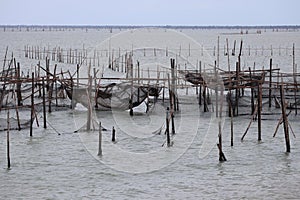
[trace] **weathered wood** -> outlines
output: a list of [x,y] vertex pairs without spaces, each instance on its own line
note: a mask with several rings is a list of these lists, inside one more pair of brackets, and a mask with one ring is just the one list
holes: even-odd
[[7,167],[9,170],[11,166],[10,159],[10,136],[9,138],[10,134],[10,122],[9,120],[10,116],[9,112],[10,112],[8,109],[7,116]]
[[175,133],[175,127],[174,116],[174,112],[172,112],[171,114],[171,118],[172,132],[171,130],[173,136]]
[[169,107],[167,107],[166,114],[166,133],[167,141],[167,145],[169,148],[171,144],[170,137],[169,126],[170,112]]
[[235,99],[235,104],[234,111],[235,111],[234,115],[237,116],[239,115],[239,93],[240,95],[239,85],[240,81],[238,80],[240,79],[239,76],[240,75],[239,68],[239,64],[241,63],[237,62],[236,63],[236,84]]
[[116,135],[114,126],[113,125],[112,132],[112,142],[115,142],[116,140]]
[[33,129],[32,125],[33,127],[34,115],[34,74],[32,71],[32,84],[31,99],[31,111],[30,120],[31,118],[30,123],[30,137],[32,137],[33,133]]
[[42,90],[43,105],[43,127],[46,128],[47,128],[46,117],[46,104],[45,97],[46,99],[45,94],[45,84],[44,77],[42,77],[42,87],[43,85]]
[[[251,90],[251,115],[253,115],[255,109],[254,100],[254,89],[252,86],[250,90]],[[250,80],[252,84],[252,76],[251,69],[249,66],[249,70]]]
[[173,98],[171,86],[169,73],[168,75],[167,73],[168,79],[168,84],[169,98],[170,109],[173,110],[173,102],[172,98]]
[[227,58],[228,70],[230,73],[230,60],[229,49],[228,38],[226,38],[226,42],[227,54]]
[[[202,88],[203,82],[201,85],[200,83],[199,90],[199,98],[198,96],[199,100],[199,105],[202,105]],[[202,65],[201,67],[202,63],[203,62],[199,61],[199,66],[200,76],[202,73]]]
[[284,130],[286,145],[286,152],[290,152],[290,144],[288,124],[286,112],[286,108],[284,92],[282,83],[280,86],[281,108],[282,108],[282,116],[283,120]]
[[101,156],[102,156],[102,131],[101,122],[99,122],[99,134],[98,149],[98,154],[96,155]]
[[209,111],[208,106],[208,100],[206,92],[207,94],[207,87],[208,86],[204,85],[203,96],[203,100],[204,104],[203,108],[204,110],[202,111],[207,112]]
[[54,68],[53,83],[51,84],[55,84],[55,105],[58,106],[58,98],[57,94],[58,94],[57,82],[56,78],[58,77],[56,77],[57,73],[56,75],[57,64],[55,64]]
[[260,83],[258,86],[258,105],[257,103],[258,107],[257,115],[258,119],[258,141],[261,141],[261,119],[262,103],[262,86]]
[[269,108],[271,108],[272,103],[271,99],[272,101],[272,57],[270,60],[270,67],[269,71],[270,69],[269,74],[270,74],[269,79]]
[[[220,97],[221,95],[220,103],[220,107],[219,109],[216,105],[216,113],[219,113],[217,114],[218,124],[218,132],[219,132],[218,136],[219,140],[217,145],[219,150],[219,161],[222,162],[227,161],[227,160],[224,153],[223,154],[222,145],[223,147],[222,142],[222,125],[221,127],[222,119],[223,103],[223,90],[221,87],[220,91],[221,93]],[[216,102],[217,105],[220,102]],[[216,95],[218,96],[218,92]],[[218,84],[217,85],[220,87]]]
[[92,78],[89,74],[89,79],[87,91],[88,105],[87,120],[87,131],[90,131],[91,130],[92,116],[92,102],[91,98],[92,84]]
[[232,56],[235,56],[235,52],[236,44],[236,40],[234,40],[234,46],[232,52]]
[[176,105],[176,97],[175,78],[176,80],[175,73],[175,59],[171,59],[171,86],[170,86],[171,88],[170,92],[171,98],[171,104],[170,106],[171,110],[177,111],[175,110],[177,110]]
[[255,117],[257,113],[258,107],[258,100],[255,107],[255,108],[250,121],[246,129],[246,130],[243,135],[241,139],[242,140],[243,140],[247,133]]
[[297,115],[297,95],[298,87],[296,74],[297,72],[297,65],[295,63],[295,44],[293,44],[293,53],[292,51],[293,59],[293,72],[294,88],[294,100],[295,104],[294,102],[295,110],[295,115]]

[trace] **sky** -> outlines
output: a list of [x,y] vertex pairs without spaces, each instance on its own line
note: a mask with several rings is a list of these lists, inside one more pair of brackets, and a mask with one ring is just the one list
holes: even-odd
[[0,25],[197,25],[201,26],[214,25],[300,25],[300,0],[83,0],[79,1],[75,0],[0,0]]

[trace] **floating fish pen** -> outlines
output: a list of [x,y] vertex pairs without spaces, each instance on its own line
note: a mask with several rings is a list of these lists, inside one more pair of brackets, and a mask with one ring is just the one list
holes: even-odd
[[[293,63],[293,73],[280,72],[280,68],[273,68],[271,58],[269,69],[253,69],[249,67],[245,70],[241,70],[242,42],[235,70],[225,70],[220,68],[217,61],[208,68],[202,67],[200,60],[197,69],[188,68],[191,62],[187,61],[184,66],[177,63],[180,58],[181,48],[178,54],[174,54],[170,48],[149,48],[133,49],[125,53],[120,50],[112,50],[94,51],[89,59],[87,49],[78,50],[55,48],[51,50],[43,47],[24,46],[24,52],[25,58],[39,60],[34,70],[27,73],[21,72],[21,67],[14,57],[8,60],[6,54],[3,69],[0,75],[0,111],[7,110],[15,110],[17,119],[7,119],[12,122],[8,129],[1,119],[0,130],[30,128],[30,136],[32,136],[32,126],[35,120],[38,126],[38,113],[43,113],[43,127],[47,128],[46,113],[63,109],[73,109],[78,102],[87,108],[90,114],[94,108],[97,111],[108,110],[128,110],[130,115],[133,116],[133,109],[145,102],[149,111],[150,104],[162,103],[166,109],[165,132],[167,136],[166,145],[172,147],[170,133],[175,134],[174,118],[181,108],[180,96],[188,96],[189,90],[194,92],[198,99],[198,105],[203,108],[203,112],[215,112],[217,118],[221,118],[225,115],[231,118],[242,115],[247,115],[251,116],[250,122],[242,138],[244,138],[253,120],[258,120],[258,140],[261,140],[262,115],[272,115],[272,112],[262,112],[264,107],[274,107],[280,109],[281,118],[280,123],[284,123],[287,152],[290,152],[288,116],[293,111],[297,114],[299,107],[299,85],[297,81],[300,74],[296,72],[296,64]],[[150,54],[154,57],[163,57],[168,62],[161,65],[156,65],[157,69],[140,69],[144,59],[135,60],[134,56],[145,57]],[[75,70],[57,71],[58,64],[55,64],[53,70],[50,70],[50,61],[76,66]],[[218,135],[219,161],[226,161],[222,148],[222,132],[220,127]],[[113,72],[118,72],[121,77],[104,76],[104,67]],[[30,112],[29,119],[19,119],[19,110]],[[108,65],[100,67],[100,59],[103,55],[108,58]],[[87,77],[80,77],[80,71],[84,65],[87,69]],[[91,130],[91,114],[87,118],[87,131]],[[214,47],[213,55],[219,54],[219,48]],[[231,121],[231,145],[233,145],[232,139],[233,135],[233,126]],[[224,56],[229,56],[229,50],[224,47]],[[187,50],[190,56],[192,50],[190,46]],[[93,66],[101,69],[93,68],[93,75],[90,71]],[[45,60],[45,65],[41,65],[41,60]],[[271,46],[271,54],[275,53]],[[288,114],[286,109],[291,110]],[[249,46],[249,57],[251,51]],[[226,105],[228,109],[223,109]]]

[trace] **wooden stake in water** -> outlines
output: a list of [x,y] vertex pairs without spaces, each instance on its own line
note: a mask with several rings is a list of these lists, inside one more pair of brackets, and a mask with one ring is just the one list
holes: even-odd
[[271,89],[272,85],[272,57],[270,60],[270,70],[269,74],[270,72],[269,83],[269,108],[271,108],[272,102],[271,101],[272,97],[271,99],[272,93],[272,87]]
[[228,68],[229,73],[230,71],[230,60],[229,51],[228,38],[226,38],[226,42],[227,54],[227,58]]
[[112,132],[112,142],[115,142],[116,138],[115,140],[115,129],[113,125]]
[[295,115],[297,115],[297,93],[298,89],[297,84],[297,65],[295,63],[295,44],[293,44],[293,49],[292,53],[293,59],[293,71],[294,87],[294,93],[295,109]]
[[[199,84],[199,98],[198,96],[199,100],[199,105],[202,105],[202,86],[204,83],[203,79],[202,78],[202,83]],[[198,76],[202,77],[202,65],[201,67],[202,63],[203,62],[199,61],[199,69],[200,75]]]
[[169,126],[169,116],[170,114],[169,107],[167,107],[166,114],[166,130],[167,142],[167,146],[170,147],[171,143],[170,139]]
[[290,146],[289,133],[287,117],[286,112],[285,98],[283,89],[283,85],[281,83],[280,88],[281,103],[282,113],[283,121],[284,125],[284,129],[286,145],[286,152],[290,152]]
[[42,91],[43,105],[43,123],[44,121],[43,125],[44,123],[44,128],[47,128],[46,119],[46,109],[45,94],[45,84],[44,77],[42,77],[42,86],[43,84]]
[[176,134],[175,133],[175,127],[174,116],[174,112],[172,112],[171,115],[171,119],[172,131],[172,135]]
[[9,110],[8,109],[7,116],[7,166],[9,170],[11,165],[10,160],[10,150],[9,137],[10,123],[9,118],[10,118],[9,114]]
[[99,137],[98,152],[98,156],[102,156],[102,135],[101,122],[99,122]]
[[262,103],[262,85],[263,84],[259,83],[258,88],[258,109],[257,113],[258,119],[258,141],[261,141],[261,119]]
[[252,84],[253,84],[252,80],[253,82],[252,77],[251,69],[249,66],[249,73],[251,85],[251,90],[250,88],[251,92],[251,115],[253,115],[255,109],[254,100],[254,89]]
[[32,71],[32,87],[31,102],[31,114],[30,118],[31,116],[30,127],[30,137],[32,137],[33,128],[32,125],[33,127],[34,115],[34,74]]
[[17,100],[18,100],[17,104],[18,106],[22,106],[23,105],[21,91],[21,87],[20,72],[20,64],[18,61],[17,66],[17,81],[18,79],[17,86]]
[[92,78],[89,74],[89,80],[87,92],[88,98],[88,106],[87,121],[87,131],[90,131],[91,129],[92,112],[92,103],[91,98],[92,82]]

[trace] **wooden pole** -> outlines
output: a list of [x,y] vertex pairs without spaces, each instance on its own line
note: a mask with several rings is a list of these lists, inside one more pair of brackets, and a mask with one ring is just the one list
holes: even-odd
[[272,87],[271,89],[272,85],[272,57],[270,60],[270,69],[268,70],[270,70],[269,74],[270,72],[269,81],[269,108],[271,108],[272,102],[271,101],[272,97],[271,99],[272,93]]
[[50,80],[49,82],[50,74],[50,67],[49,69],[50,62],[50,58],[46,57],[46,80],[47,86],[46,87],[48,92],[49,90],[49,84]]
[[52,111],[51,106],[52,102],[52,98],[53,86],[53,81],[51,81],[51,83],[49,87],[48,96],[48,112],[51,113]]
[[21,91],[21,87],[20,72],[20,64],[18,61],[17,66],[17,102],[18,100],[17,104],[18,106],[22,106],[23,105]]
[[234,46],[232,52],[232,56],[235,56],[235,50],[236,44],[236,40],[234,40]]
[[294,87],[294,93],[295,109],[295,115],[297,115],[297,94],[298,90],[297,83],[297,76],[296,78],[297,70],[297,65],[295,63],[295,44],[293,44],[293,49],[292,53],[293,57],[293,71]]
[[44,128],[47,128],[46,119],[46,109],[45,94],[45,86],[44,77],[42,77],[42,86],[43,84],[42,91],[43,105],[43,123],[44,121],[43,125],[44,123]]
[[248,125],[245,132],[244,133],[241,139],[242,140],[243,140],[247,133],[255,117],[257,113],[258,107],[258,100],[257,103],[255,107],[255,109],[251,117],[250,123]]
[[168,75],[167,73],[168,77],[168,85],[169,91],[168,89],[169,93],[169,97],[170,109],[173,110],[173,103],[172,98],[173,98],[171,86],[169,73]]
[[98,151],[98,156],[102,156],[102,133],[101,122],[99,122],[99,136]]
[[285,98],[283,89],[283,85],[281,83],[280,88],[281,103],[282,113],[283,121],[285,137],[286,145],[286,152],[290,152],[290,143],[289,136],[288,123],[286,113],[286,109]]
[[175,133],[175,129],[174,116],[174,112],[172,112],[171,115],[171,119],[172,131],[172,135],[176,134]]
[[89,79],[87,91],[88,99],[88,105],[87,120],[87,131],[90,131],[91,129],[92,108],[91,94],[92,84],[92,78],[89,74]]
[[9,170],[11,166],[10,159],[10,141],[9,136],[10,126],[10,122],[9,118],[10,118],[9,114],[9,110],[8,108],[7,117],[7,167]]
[[230,71],[230,62],[229,49],[228,38],[226,38],[226,42],[227,52],[227,56],[228,68],[229,73]]
[[57,94],[58,94],[57,90],[57,86],[56,75],[57,64],[55,64],[54,69],[53,81],[52,84],[56,83],[55,84],[55,104],[57,107],[58,103],[58,98]]
[[77,87],[79,87],[79,64],[77,64]]
[[237,62],[236,65],[236,86],[235,101],[235,110],[234,108],[235,112],[235,116],[238,116],[239,114],[239,108],[238,110],[239,104],[239,62]]
[[[216,102],[216,104],[220,103],[220,106],[219,111],[216,105],[216,110],[218,122],[219,135],[218,133],[219,140],[219,143],[217,144],[219,151],[219,161],[222,162],[227,161],[227,160],[222,150],[222,125],[221,127],[222,117],[223,101],[223,91],[224,90],[220,89],[221,95],[220,99],[221,98],[220,102]],[[218,96],[218,92],[216,95]]]
[[138,60],[137,63],[137,73],[138,85],[137,98],[138,104],[140,101],[140,86],[139,88],[140,84],[140,65]]
[[[95,103],[95,108],[97,109],[98,108],[98,104],[97,99],[98,99],[98,95],[99,89],[98,91],[97,76],[97,72],[95,68],[93,68],[94,74],[94,81],[95,95],[94,99]],[[101,77],[99,80],[99,84],[100,86]]]
[[171,103],[172,105],[170,106],[172,111],[176,111],[177,110],[176,107],[176,103],[175,88],[175,59],[171,59],[171,91],[170,95],[172,96],[171,100],[172,98],[172,103]]
[[[218,113],[219,107],[218,109],[219,103],[218,88],[218,84],[216,81],[215,85],[216,84],[215,88],[215,92],[216,104],[216,117],[218,117]],[[214,71],[214,77],[217,82],[217,74],[216,67],[217,63],[215,60]]]
[[[39,61],[37,66],[38,68],[37,76],[37,80],[40,80],[40,68],[41,70],[40,65],[40,61]],[[39,95],[38,96],[40,99],[42,95],[41,92],[41,86],[39,82],[38,86],[39,90],[38,88]]]
[[112,132],[112,142],[115,142],[116,141],[115,134],[115,129],[113,125]]
[[203,105],[204,112],[208,112],[208,107],[207,102],[208,104],[207,100],[208,102],[207,98],[207,94],[206,96],[207,88],[205,83],[203,93],[203,97],[204,107]]
[[261,141],[261,118],[262,102],[262,85],[263,84],[259,83],[258,88],[258,114],[257,112],[258,116],[258,141]]
[[254,90],[253,86],[254,88],[252,78],[251,68],[249,66],[249,70],[251,85],[251,90],[250,88],[251,92],[251,115],[253,115],[255,109],[254,100]]
[[[230,128],[231,132],[231,146],[233,146],[233,142],[234,138],[233,140],[234,135],[234,131],[233,120],[233,115],[231,114],[230,119],[230,123],[231,129]],[[232,110],[232,106],[230,101],[230,108],[231,112],[230,110],[231,113],[234,112]]]
[[[204,82],[204,81],[203,79],[201,84],[200,82],[199,91],[199,105],[202,105],[202,86]],[[202,63],[203,62],[199,61],[199,65],[200,77],[202,77],[202,65],[201,67]]]
[[16,97],[16,95],[14,91],[13,94],[14,101],[16,105],[15,104],[16,115],[18,127],[19,132],[21,129],[20,119],[19,114],[17,102]]
[[169,148],[171,143],[170,140],[169,125],[169,116],[170,114],[169,107],[167,107],[166,114],[166,133],[167,141],[167,145]]
[[34,115],[34,72],[32,72],[32,89],[31,93],[32,91],[31,98],[31,114],[30,118],[31,116],[30,127],[30,137],[32,137],[33,129],[32,125],[33,127]]

